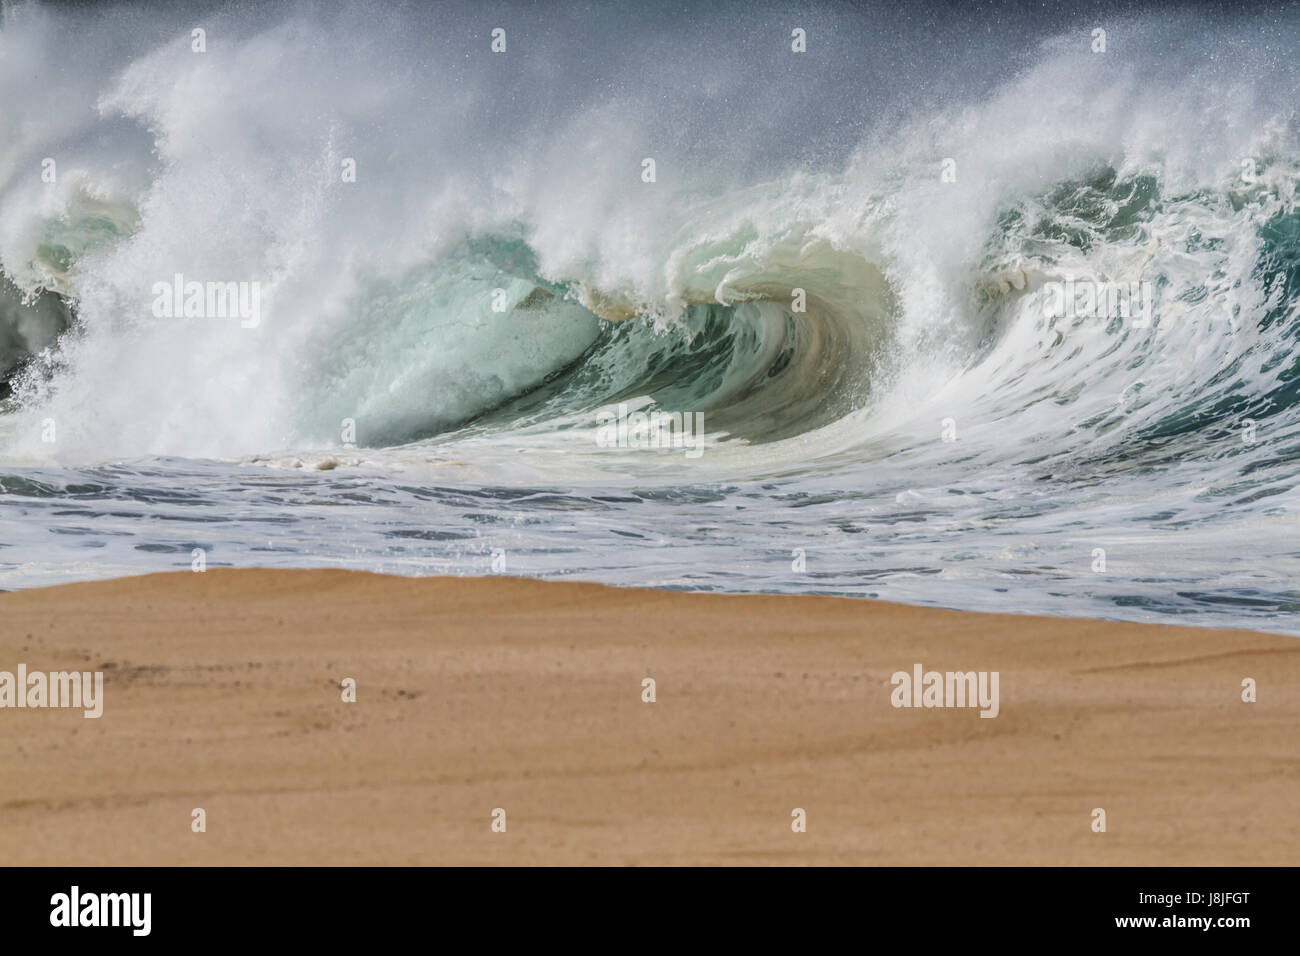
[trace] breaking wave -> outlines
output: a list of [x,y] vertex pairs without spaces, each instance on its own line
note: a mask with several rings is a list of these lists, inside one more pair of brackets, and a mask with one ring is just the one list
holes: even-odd
[[[71,468],[177,458],[407,471],[496,486],[711,482],[789,491],[906,530],[890,509],[925,499],[929,516],[961,513],[916,561],[959,580],[964,549],[951,534],[995,535],[1011,517],[1046,540],[1072,529],[1153,528],[1164,533],[1253,535],[1269,519],[1293,520],[1300,437],[1300,163],[1295,10],[1222,18],[1199,12],[1106,18],[1108,49],[1094,53],[1091,20],[1020,11],[1016,29],[962,42],[971,22],[922,11],[881,36],[876,12],[824,8],[797,19],[772,6],[740,22],[725,9],[666,18],[507,8],[500,16],[322,3],[257,10],[8,7],[0,34],[0,441],[10,466]],[[593,414],[613,404],[703,414],[711,452],[700,460],[597,449]],[[150,289],[176,275],[261,284],[261,323],[155,317]],[[1047,305],[1063,283],[1142,290],[1150,321],[1123,314],[1059,314]],[[1294,550],[1277,540],[1257,589],[1270,612],[1289,607]],[[838,593],[868,593],[848,562],[824,586]],[[790,51],[793,26],[808,30],[808,53]],[[491,29],[505,25],[508,50],[491,52]],[[767,526],[734,532],[751,543],[773,533]],[[46,421],[59,424],[58,443],[41,441]],[[802,588],[778,574],[756,586]],[[1194,573],[1188,594],[1210,587]]]

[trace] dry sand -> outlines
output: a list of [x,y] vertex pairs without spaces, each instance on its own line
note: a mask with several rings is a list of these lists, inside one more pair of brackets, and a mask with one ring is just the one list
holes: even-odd
[[[0,859],[9,864],[1222,864],[1300,864],[1300,640],[1254,633],[951,612],[834,598],[700,595],[509,579],[406,579],[339,571],[215,570],[130,578],[0,595],[0,670],[104,670],[106,708],[98,721],[69,710],[0,709]],[[970,709],[894,709],[889,676],[920,662],[929,670],[999,670],[1001,715],[986,720]],[[1258,680],[1258,702],[1240,700],[1245,677]],[[357,703],[342,702],[340,681],[357,680]],[[493,808],[506,809],[506,833],[491,832]],[[1107,811],[1107,833],[1090,829],[1096,806]],[[190,831],[195,807],[206,810],[207,832]],[[795,807],[807,811],[807,833],[790,828]],[[657,681],[655,703],[641,701],[645,677]]]

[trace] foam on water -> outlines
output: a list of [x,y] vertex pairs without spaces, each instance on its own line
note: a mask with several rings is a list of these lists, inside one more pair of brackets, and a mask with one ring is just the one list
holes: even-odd
[[[308,4],[258,11],[9,8],[0,39],[0,374],[20,363],[0,426],[0,587],[188,566],[197,546],[212,564],[340,565],[408,573],[484,573],[497,549],[513,573],[704,589],[819,591],[964,607],[1245,625],[1300,632],[1295,477],[1300,425],[1300,233],[1295,10],[1223,19],[1200,13],[1106,19],[1108,51],[1092,53],[1091,21],[1058,11],[955,18],[935,12],[820,8],[794,21],[778,7],[686,15],[508,10],[506,55],[490,53],[491,20],[466,9]],[[177,275],[262,284],[262,323],[154,317],[149,290]],[[594,413],[621,403],[635,409],[704,413],[706,454],[600,447]],[[1051,285],[1067,279],[1149,287],[1153,322],[1049,316]],[[790,53],[790,27],[808,29],[809,53]],[[190,51],[194,25],[207,30],[208,53]],[[41,182],[42,158],[57,158],[58,182]],[[356,448],[343,447],[342,420],[355,420]]]

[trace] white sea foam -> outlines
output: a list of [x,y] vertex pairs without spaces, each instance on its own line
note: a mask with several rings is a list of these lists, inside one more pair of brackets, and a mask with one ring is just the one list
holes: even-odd
[[[278,514],[283,497],[239,496],[252,475],[302,497],[293,534],[268,547],[257,521],[220,539],[235,561],[374,565],[411,573],[476,570],[466,556],[499,545],[532,554],[511,569],[633,583],[872,594],[966,606],[1002,606],[1014,586],[1025,609],[1130,615],[1200,610],[1208,623],[1290,615],[1296,562],[1287,538],[1295,518],[1297,221],[1296,12],[1213,20],[1194,13],[1109,20],[1107,52],[1091,52],[1091,23],[1041,14],[1006,32],[938,16],[882,21],[889,10],[809,12],[809,53],[791,54],[781,8],[668,17],[506,9],[507,53],[490,53],[490,22],[472,9],[306,4],[195,17],[183,9],[9,10],[0,43],[0,269],[27,295],[50,289],[74,304],[77,328],[29,364],[0,427],[9,503],[56,502],[84,483],[103,496],[156,503],[169,483],[194,481],[205,508],[240,500]],[[620,404],[705,416],[707,452],[696,459],[598,446],[589,432],[595,409]],[[173,277],[260,284],[259,325],[154,318],[149,290]],[[1054,315],[1051,291],[1064,282],[1151,288],[1152,327],[1141,329],[1107,315]],[[105,569],[140,565],[138,521],[99,517],[66,533],[102,544]],[[46,534],[18,528],[0,584],[59,573]],[[362,476],[384,525],[337,525],[328,502]],[[194,534],[164,521],[145,555],[185,554]],[[9,352],[48,345],[26,312]],[[1121,580],[1087,571],[1094,547],[1106,547]],[[798,547],[820,555],[800,578],[787,558]],[[418,537],[410,507],[450,537]],[[666,528],[716,528],[677,543]],[[57,182],[40,181],[43,158],[57,160]],[[206,30],[207,53],[191,51],[194,26]],[[655,182],[641,180],[644,157],[656,159]],[[12,293],[0,321],[18,327]]]

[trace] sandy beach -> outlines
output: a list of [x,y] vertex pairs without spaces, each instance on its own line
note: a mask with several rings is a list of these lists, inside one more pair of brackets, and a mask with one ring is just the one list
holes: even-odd
[[[0,857],[12,864],[1296,864],[1300,854],[1300,640],[1257,633],[953,612],[837,598],[704,595],[501,578],[400,578],[340,571],[208,570],[86,583],[0,595],[0,670],[103,670],[105,710],[98,720],[67,709],[0,709]],[[969,708],[895,708],[890,676],[920,663],[928,670],[1000,672],[1000,710],[992,720]],[[1241,683],[1255,678],[1259,700],[1243,703]],[[1093,808],[1106,810],[1106,833],[1093,832]],[[205,810],[206,832],[191,831],[193,809]],[[806,812],[806,832],[792,831],[793,809]],[[346,678],[356,681],[356,702],[342,700]],[[505,810],[505,833],[491,828],[495,809]],[[645,678],[654,679],[655,701],[642,701]]]

